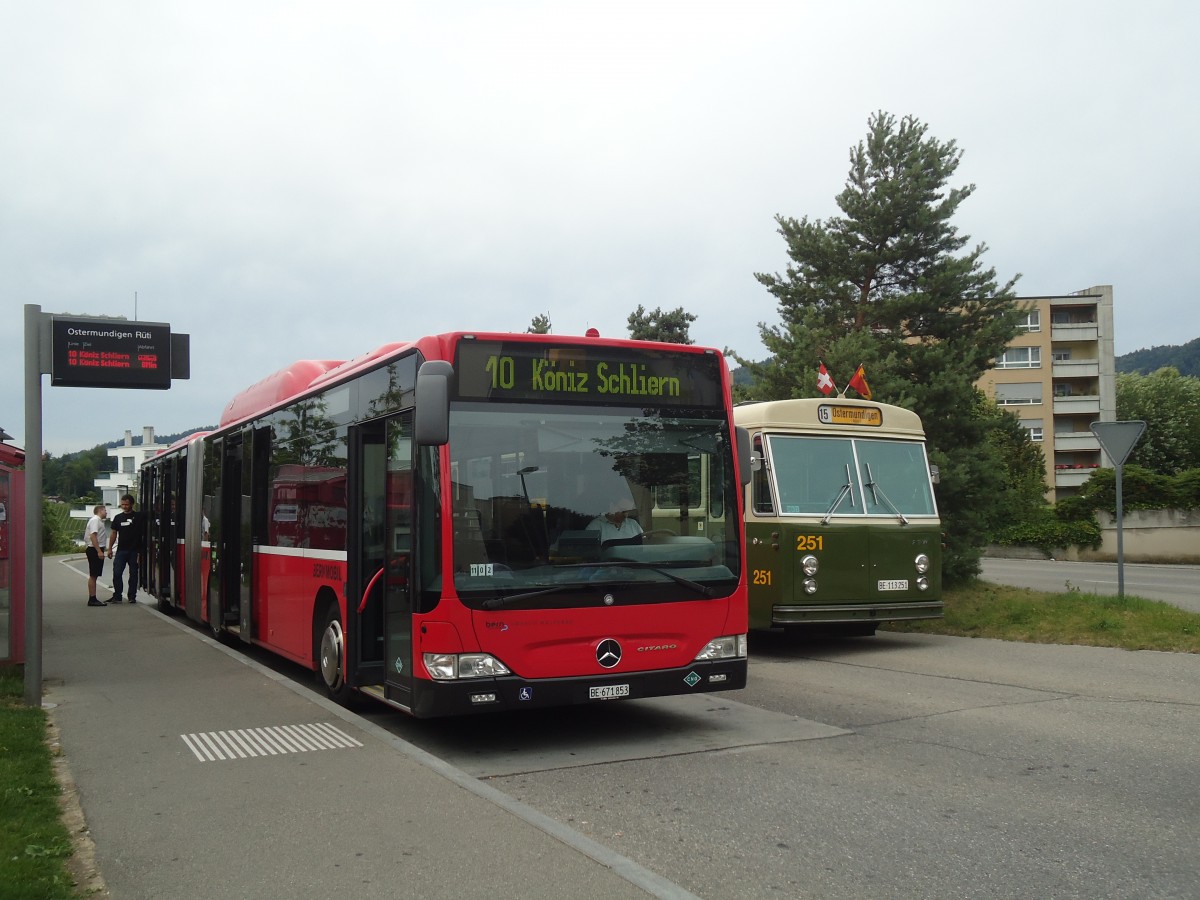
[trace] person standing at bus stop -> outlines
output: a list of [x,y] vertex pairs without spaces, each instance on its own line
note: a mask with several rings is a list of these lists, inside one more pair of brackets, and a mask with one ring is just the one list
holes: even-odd
[[135,501],[133,495],[125,494],[120,499],[121,512],[114,517],[111,524],[108,552],[113,559],[113,595],[109,603],[121,603],[124,584],[123,577],[127,566],[129,571],[128,602],[135,603],[139,579],[139,558],[143,550],[145,534],[145,523],[143,514],[134,510]]
[[105,547],[109,538],[109,530],[107,520],[107,509],[102,503],[93,507],[93,514],[86,524],[84,532],[85,549],[89,570],[88,586],[89,596],[87,605],[91,607],[106,606],[107,604],[96,596],[97,580],[103,573],[105,557]]

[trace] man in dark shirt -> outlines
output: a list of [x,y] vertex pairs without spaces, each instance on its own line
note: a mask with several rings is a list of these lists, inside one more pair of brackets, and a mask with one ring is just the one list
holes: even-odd
[[[132,495],[126,494],[120,498],[121,511],[111,521],[108,555],[114,559],[113,576],[114,595],[109,603],[121,603],[123,589],[123,576],[127,565],[129,570],[128,603],[135,603],[139,579],[139,558],[143,549],[145,537],[145,524],[143,514],[134,510],[135,501]],[[114,555],[113,548],[115,544],[116,550]]]

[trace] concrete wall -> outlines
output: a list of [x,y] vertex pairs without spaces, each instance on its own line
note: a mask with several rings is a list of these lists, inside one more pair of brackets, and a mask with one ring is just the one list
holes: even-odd
[[[1200,564],[1200,510],[1124,510],[1122,526],[1124,559],[1128,562]],[[1077,558],[1084,561],[1103,560],[1115,560],[1117,553],[1117,533],[1115,517],[1105,512],[1097,512],[1097,519],[1103,531],[1102,543],[1099,550],[1080,548]]]
[[[1157,563],[1200,564],[1200,510],[1130,510],[1123,513],[1123,541],[1124,561],[1132,563]],[[1117,533],[1115,516],[1104,512],[1097,512],[1097,520],[1103,530],[1100,549],[1074,547],[1058,549],[1051,554],[1054,558],[1073,561],[1117,561]],[[1032,547],[990,547],[985,555],[1004,558],[1045,558],[1045,554]]]

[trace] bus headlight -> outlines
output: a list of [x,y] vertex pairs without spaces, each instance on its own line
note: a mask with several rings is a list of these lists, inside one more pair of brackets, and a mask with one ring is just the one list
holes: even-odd
[[926,554],[922,553],[917,555],[914,561],[915,567],[917,572],[922,575],[928,572],[930,567],[930,559]]
[[916,580],[916,584],[919,590],[924,591],[929,589],[929,581],[926,575],[921,575]]
[[431,678],[438,681],[492,677],[511,674],[510,670],[502,663],[490,655],[480,653],[452,654],[424,653],[422,659]]
[[819,561],[817,557],[810,554],[802,558],[801,565],[802,570],[805,575],[810,577],[815,575],[819,568]]
[[747,634],[740,634],[720,637],[708,642],[696,656],[694,661],[701,661],[737,658],[747,658]]
[[817,590],[817,581],[813,578],[806,578],[803,583],[803,589],[808,594],[814,594]]

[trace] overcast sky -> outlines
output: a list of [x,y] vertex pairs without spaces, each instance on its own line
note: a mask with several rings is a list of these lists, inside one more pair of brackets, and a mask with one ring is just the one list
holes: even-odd
[[1200,237],[1196,124],[1200,4],[1181,2],[752,2],[294,2],[83,2],[0,0],[0,426],[24,446],[23,306],[36,303],[46,313],[135,317],[191,334],[191,379],[162,392],[42,387],[43,445],[57,456],[153,427],[162,435],[215,422],[234,393],[299,358],[347,359],[385,343],[448,330],[526,330],[535,315],[549,313],[555,333],[625,336],[627,315],[637,307],[690,310],[694,341],[760,357],[759,323],[776,324],[778,308],[753,273],[784,271],[788,262],[773,216],[830,218],[848,171],[848,154],[876,109],[919,118],[940,141],[956,140],[964,155],[953,185],[976,184],[953,224],[989,249],[984,261],[1026,297],[1114,285],[1117,354],[1200,337],[1192,263]]

